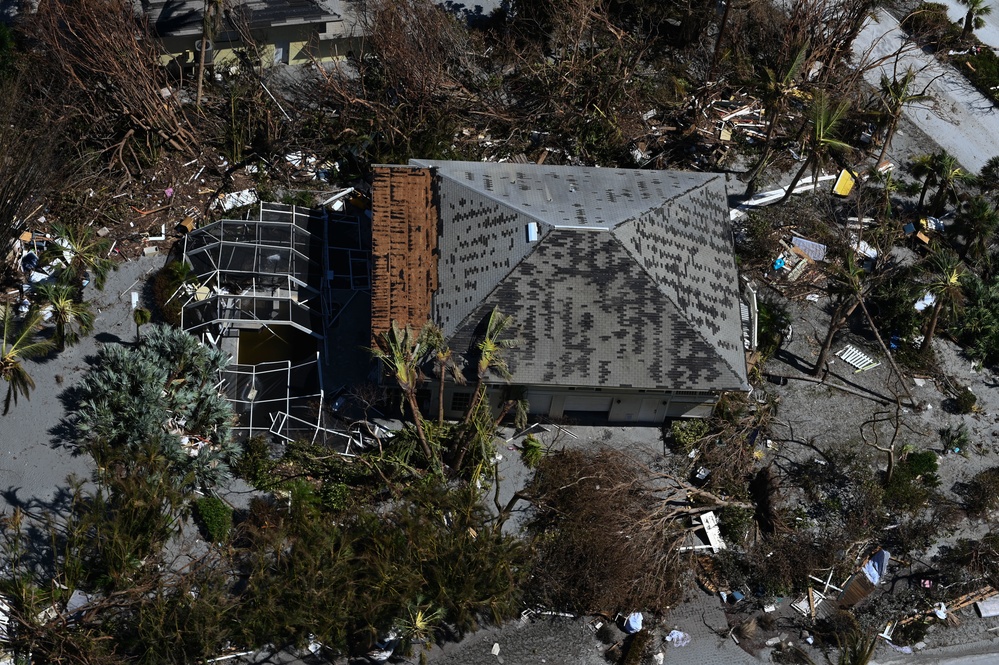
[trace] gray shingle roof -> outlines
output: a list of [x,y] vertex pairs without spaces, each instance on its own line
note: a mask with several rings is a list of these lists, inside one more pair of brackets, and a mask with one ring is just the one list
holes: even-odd
[[[475,331],[494,306],[513,317],[518,346],[505,352],[515,384],[530,384],[684,390],[738,390],[748,388],[741,338],[737,277],[723,176],[699,173],[411,160],[411,165],[435,167],[435,197],[440,211],[439,284],[431,309],[455,350],[474,357]],[[537,224],[537,241],[528,241],[527,225]]]

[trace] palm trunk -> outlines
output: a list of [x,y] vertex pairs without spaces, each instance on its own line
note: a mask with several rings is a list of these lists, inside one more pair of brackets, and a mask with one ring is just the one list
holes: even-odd
[[752,170],[748,180],[744,196],[749,197],[753,196],[756,192],[757,181],[762,173],[768,162],[772,153],[772,138],[775,131],[779,116],[779,108],[775,105],[770,116],[769,122],[764,142],[763,152],[759,160]]
[[723,41],[725,36],[731,7],[735,0],[726,0],[724,9],[715,46],[708,78],[709,81],[713,80],[718,62]]
[[938,217],[943,214],[946,203],[949,186],[947,183],[941,183],[931,202],[930,208],[930,212],[934,217]]
[[[876,168],[884,159],[890,146],[894,134],[896,130],[899,119],[899,116],[893,116],[887,128],[884,142],[880,153],[875,165]],[[901,109],[899,111],[900,114]]]
[[464,425],[470,423],[473,414],[478,407],[484,393],[484,383],[481,377],[477,382],[476,387],[464,417]]
[[920,348],[920,353],[925,353],[930,347],[938,322],[940,312],[942,308],[942,300],[938,297],[933,310],[927,330]]
[[196,99],[196,105],[200,107],[202,99],[205,61],[206,40],[203,37],[199,58],[198,77]]
[[778,203],[784,203],[791,197],[792,193],[812,161],[812,155],[810,155],[805,160],[798,172],[794,176],[784,195]]
[[837,333],[848,320],[859,303],[859,299],[854,299],[852,304],[847,307],[846,302],[839,305],[834,312],[830,321],[830,325],[825,338],[815,365],[812,371],[813,376],[818,376],[823,370],[836,333]]
[[922,212],[924,208],[925,198],[928,192],[930,184],[931,177],[932,176],[928,175],[925,180],[922,188],[919,200],[917,209]]
[[916,403],[911,394],[904,377],[894,360],[890,351],[884,342],[872,318],[867,309],[862,297],[858,296],[858,302],[877,340],[889,363],[899,380],[900,384],[908,399],[911,407],[916,408]]
[[444,368],[442,364],[439,370],[440,374],[439,379],[438,408],[438,426],[442,426],[444,419],[444,391],[445,385]]
[[406,396],[413,418],[414,423],[421,446],[428,461],[433,467],[437,467],[436,459],[432,452],[425,434],[422,421],[422,417],[416,399],[416,395],[414,391],[407,391]]

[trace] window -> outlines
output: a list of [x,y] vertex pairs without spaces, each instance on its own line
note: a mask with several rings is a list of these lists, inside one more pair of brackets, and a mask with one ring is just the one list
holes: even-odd
[[456,392],[452,394],[451,403],[451,411],[465,411],[470,406],[472,394],[467,392]]

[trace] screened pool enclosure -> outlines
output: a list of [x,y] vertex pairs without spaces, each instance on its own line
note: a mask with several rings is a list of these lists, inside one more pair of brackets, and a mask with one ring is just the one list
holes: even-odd
[[[326,351],[325,330],[335,306],[329,292],[335,275],[330,266],[329,232],[331,225],[349,222],[349,216],[323,208],[309,209],[274,203],[263,203],[247,212],[245,219],[221,219],[192,231],[184,237],[183,260],[190,265],[193,278],[176,296],[182,299],[182,327],[192,335],[229,353],[233,360],[223,378],[223,388],[239,417],[235,432],[242,438],[268,433],[285,440],[300,438],[312,440],[329,433],[323,418],[325,398],[323,368]],[[360,271],[364,266],[355,263],[354,270]]]

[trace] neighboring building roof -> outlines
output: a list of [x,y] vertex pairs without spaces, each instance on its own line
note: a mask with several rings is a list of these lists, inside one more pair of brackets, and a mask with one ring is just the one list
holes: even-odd
[[[236,21],[254,30],[285,26],[335,22],[341,21],[343,16],[339,0],[236,0],[225,5],[223,25],[220,33],[238,33]],[[195,36],[200,39],[203,30],[202,21],[205,4],[203,0],[138,0],[143,12],[147,15],[150,26],[156,36]]]
[[[515,384],[681,390],[743,390],[748,388],[741,336],[737,276],[723,175],[701,173],[412,160],[409,167],[386,167],[381,171],[419,172],[429,185],[421,199],[411,194],[412,205],[377,206],[379,179],[375,181],[373,300],[399,289],[400,274],[379,268],[379,248],[403,242],[408,218],[437,220],[437,246],[424,257],[436,261],[438,286],[430,290],[430,281],[406,284],[408,289],[423,288],[434,297],[409,310],[405,322],[416,326],[431,317],[442,327],[454,350],[473,356],[478,327],[494,307],[513,317],[518,346],[504,351]],[[392,318],[372,320],[375,332],[385,328]]]

